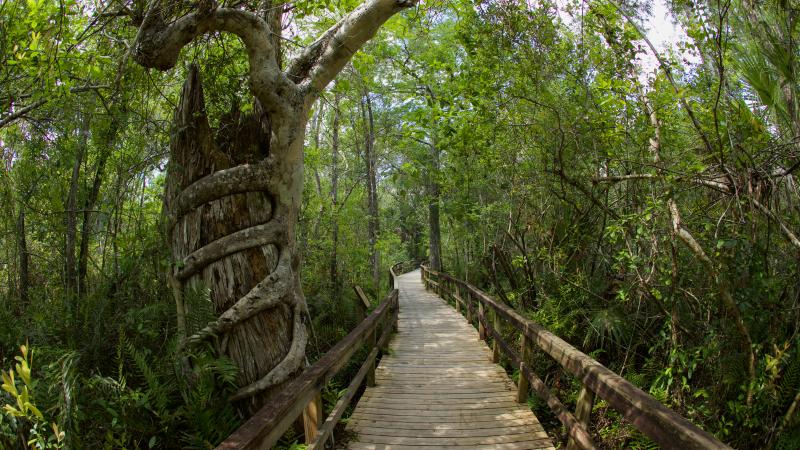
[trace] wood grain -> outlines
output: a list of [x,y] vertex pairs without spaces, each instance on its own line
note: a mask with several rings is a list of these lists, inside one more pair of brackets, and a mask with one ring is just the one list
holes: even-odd
[[494,320],[490,324],[487,315],[479,317],[480,327],[493,340],[496,357],[500,349],[530,383],[534,390],[551,408],[567,429],[572,442],[577,443],[580,448],[591,449],[595,448],[585,426],[566,410],[561,403],[527,365],[521,364],[522,358],[503,338],[500,332],[502,323],[509,325],[523,336],[528,345],[534,345],[545,352],[581,382],[582,386],[607,402],[614,409],[621,414],[636,428],[663,448],[676,450],[701,449],[730,450],[730,447],[660,403],[655,399],[623,378],[534,322],[470,284],[444,273],[431,270],[422,266],[422,277],[428,285],[455,284],[470,297],[478,302],[480,310],[491,313]]
[[502,368],[492,363],[492,352],[479,337],[477,331],[459,314],[439,297],[424,290],[418,270],[397,277],[400,306],[397,335],[391,341],[388,354],[384,356],[376,370],[376,386],[367,388],[349,420],[347,428],[354,436],[346,447],[356,449],[517,449],[553,449],[552,443],[529,408],[516,402],[516,387]]

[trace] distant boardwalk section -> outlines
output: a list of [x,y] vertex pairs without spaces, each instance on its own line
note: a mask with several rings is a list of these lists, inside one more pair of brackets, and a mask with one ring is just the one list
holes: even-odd
[[436,295],[425,291],[418,270],[398,277],[400,310],[397,335],[392,339],[389,353],[383,357],[376,371],[376,386],[368,388],[358,403],[346,429],[354,434],[348,449],[500,449],[553,449],[552,443],[534,415],[526,406],[516,402],[516,388],[503,369],[492,362],[492,353],[466,319]]

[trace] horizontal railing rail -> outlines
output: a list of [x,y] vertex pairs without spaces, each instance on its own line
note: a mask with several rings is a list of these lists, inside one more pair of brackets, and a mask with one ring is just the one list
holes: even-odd
[[409,260],[407,261],[399,262],[390,267],[389,272],[389,285],[393,288],[397,288],[396,277],[404,273],[410,272],[416,268],[420,267],[420,262],[416,260]]
[[[435,271],[423,265],[421,272],[422,279],[427,289],[433,288],[443,298],[452,300],[459,312],[463,311],[470,323],[477,323],[480,339],[491,337],[493,342],[493,359],[495,363],[500,362],[500,352],[504,353],[514,368],[519,369],[521,376],[518,385],[517,402],[525,403],[530,387],[547,404],[565,427],[569,437],[567,449],[595,449],[594,444],[588,431],[590,417],[595,395],[607,401],[610,407],[617,411],[637,429],[664,449],[731,449],[727,445],[662,404],[646,393],[565,341],[469,283],[442,272]],[[575,413],[571,413],[529,366],[532,351],[534,346],[547,354],[582,384],[578,398]],[[521,336],[520,351],[515,350],[504,338],[501,332],[503,322],[512,326]],[[476,302],[478,307],[477,315],[475,309]]]
[[[302,414],[304,421],[305,439],[309,449],[324,449],[325,445],[332,436],[335,427],[366,378],[368,386],[374,385],[376,360],[381,349],[386,347],[392,331],[396,329],[398,314],[398,289],[392,289],[383,302],[352,331],[317,361],[288,383],[278,392],[253,416],[218,446],[217,450],[239,449],[250,450],[271,448]],[[349,362],[351,358],[365,343],[369,346],[370,352],[344,394],[322,423],[322,406],[320,398],[321,391],[332,378]],[[393,280],[396,275],[390,270]]]

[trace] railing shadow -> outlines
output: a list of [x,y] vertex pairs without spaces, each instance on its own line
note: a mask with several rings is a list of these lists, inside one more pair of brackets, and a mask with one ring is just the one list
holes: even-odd
[[[308,449],[323,449],[332,438],[335,427],[363,384],[374,386],[376,363],[380,352],[385,349],[392,332],[396,330],[399,307],[398,301],[397,276],[417,268],[420,264],[411,260],[393,265],[389,271],[390,291],[386,298],[359,325],[318,360],[290,382],[247,421],[215,449],[245,449],[250,450],[271,448],[302,414],[303,416],[305,439]],[[323,421],[320,394],[327,384],[349,361],[365,343],[370,352],[340,399]]]
[[[472,285],[445,273],[432,270],[422,264],[421,276],[426,289],[432,289],[442,297],[455,303],[456,310],[463,313],[472,325],[476,320],[480,338],[485,340],[492,339],[493,361],[499,363],[501,352],[521,374],[518,386],[517,401],[524,404],[531,388],[550,408],[567,430],[568,436],[567,449],[596,449],[588,430],[590,417],[595,395],[605,400],[637,429],[664,449],[729,449],[731,448],[662,404],[620,376],[550,332]],[[582,387],[578,397],[575,414],[571,413],[557,397],[535,373],[528,364],[533,348],[541,349],[580,382]],[[505,340],[500,332],[503,323],[509,324],[521,337],[520,349],[516,350]],[[477,316],[475,309],[476,302],[478,307]]]

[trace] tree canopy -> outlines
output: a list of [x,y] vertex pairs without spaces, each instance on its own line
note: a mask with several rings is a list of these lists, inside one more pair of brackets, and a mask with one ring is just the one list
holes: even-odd
[[[376,306],[389,290],[385,272],[399,261],[423,261],[469,281],[591,356],[732,447],[788,449],[800,447],[800,218],[800,58],[797,1],[661,1],[670,17],[652,17],[653,2],[608,0],[294,1],[0,0],[0,231],[0,363],[2,374],[0,448],[208,448],[217,445],[290,378],[321,357],[364,318],[352,286],[361,286]],[[601,401],[593,408],[591,434],[605,448],[653,448],[650,441]],[[580,390],[552,360],[534,354],[540,377],[573,405]],[[684,35],[668,48],[657,48],[648,37],[650,23],[669,19]],[[529,403],[555,442],[564,439],[564,429],[542,401]],[[346,368],[322,393],[325,405],[333,405],[358,366]],[[291,430],[280,444],[293,449],[300,437]]]

